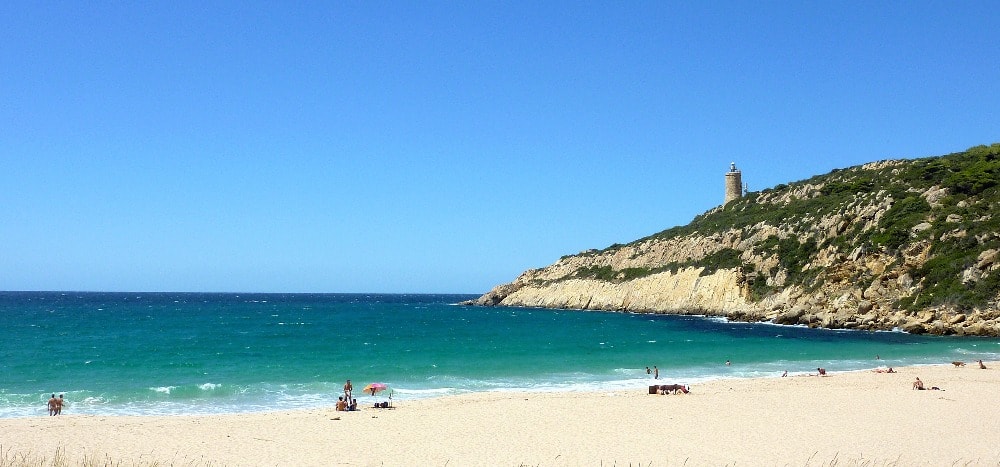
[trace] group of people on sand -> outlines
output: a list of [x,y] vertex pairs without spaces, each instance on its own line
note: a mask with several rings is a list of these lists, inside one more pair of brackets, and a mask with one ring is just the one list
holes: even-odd
[[50,416],[60,415],[63,407],[65,404],[64,395],[60,394],[58,399],[54,393],[53,393],[47,403],[48,411]]
[[[353,397],[353,386],[351,380],[348,379],[343,388],[344,392],[343,396],[339,396],[336,406],[336,411],[359,411],[357,399]],[[376,408],[392,408],[390,402],[376,402],[374,406]],[[371,390],[371,395],[374,396],[378,390],[374,386]],[[391,402],[392,396],[390,395],[389,399]],[[364,392],[367,393],[367,387]]]
[[336,411],[357,411],[357,399],[352,397],[353,386],[349,378],[344,385],[344,395],[338,397],[338,401],[336,405]]
[[354,411],[358,410],[357,405],[357,399],[351,399],[349,403],[343,396],[339,396],[336,406],[336,411]]
[[[944,390],[940,388],[935,386],[927,388],[919,377],[916,377],[915,381],[912,384],[912,389],[917,390]],[[987,368],[981,359],[977,361],[979,369],[987,369]],[[952,362],[955,367],[965,366],[965,362]]]
[[[668,385],[656,385],[650,386],[650,394],[656,393],[661,395],[682,393],[686,394],[690,392],[689,386],[678,384],[670,384]],[[654,365],[651,370],[647,365],[646,370],[647,375],[651,375],[655,379],[659,379],[659,372],[658,367]]]
[[[677,384],[669,385],[650,386],[650,394],[656,393],[661,394],[677,394],[678,392],[689,393],[689,387]],[[935,386],[927,388],[918,376],[912,385],[914,390],[944,390]],[[875,373],[898,373],[892,366],[887,368],[876,368],[871,371]],[[818,366],[816,375],[809,374],[811,376],[827,376],[827,369]],[[658,369],[654,366],[654,370],[646,367],[647,374],[652,374],[655,370],[654,379],[658,379],[659,375]],[[979,369],[987,369],[982,360],[977,360]],[[964,362],[951,362],[957,367],[964,366]],[[787,369],[781,376],[786,377],[789,375]],[[725,363],[728,367],[732,363],[726,359]],[[880,356],[876,355],[876,360],[881,360]]]

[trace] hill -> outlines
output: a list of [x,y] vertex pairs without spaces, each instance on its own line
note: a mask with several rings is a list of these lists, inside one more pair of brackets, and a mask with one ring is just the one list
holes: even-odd
[[872,162],[749,194],[695,217],[688,225],[674,227],[639,240],[563,257],[550,266],[526,271],[512,282],[500,285],[469,304],[718,315],[733,319],[836,328],[882,330],[899,329],[914,333],[1000,336],[1000,216],[1000,147],[999,143],[938,157]]

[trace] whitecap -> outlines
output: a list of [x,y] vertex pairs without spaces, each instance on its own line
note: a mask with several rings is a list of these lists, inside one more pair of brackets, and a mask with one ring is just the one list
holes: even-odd
[[450,394],[455,392],[457,388],[446,387],[441,388],[421,389],[393,389],[394,392],[401,395],[416,396],[429,396]]

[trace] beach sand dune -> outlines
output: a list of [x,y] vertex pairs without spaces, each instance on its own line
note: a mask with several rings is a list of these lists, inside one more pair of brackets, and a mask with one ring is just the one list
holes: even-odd
[[[691,395],[648,395],[645,386],[625,393],[482,393],[398,403],[395,409],[362,408],[359,412],[339,413],[328,407],[292,412],[206,416],[132,417],[71,415],[0,420],[0,444],[6,453],[25,453],[52,458],[58,449],[67,460],[108,459],[130,463],[167,463],[177,465],[345,465],[349,466],[412,465],[442,466],[719,465],[1000,465],[1000,373],[998,363],[987,363],[991,370],[948,365],[899,368],[892,374],[867,371],[781,378],[723,380],[692,387]],[[937,386],[944,390],[912,390],[912,383],[918,375],[927,387]]]

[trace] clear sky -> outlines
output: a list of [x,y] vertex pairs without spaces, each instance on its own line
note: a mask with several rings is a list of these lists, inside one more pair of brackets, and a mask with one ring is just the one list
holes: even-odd
[[634,240],[689,221],[723,201],[724,173],[735,160],[752,191],[875,160],[939,155],[1000,141],[1000,2],[784,2],[557,2],[518,1],[339,2],[325,1],[13,2],[0,3],[0,290],[480,293],[567,254]]

